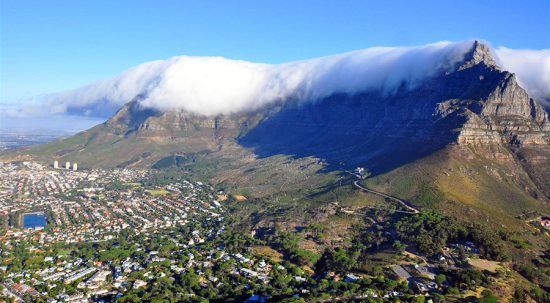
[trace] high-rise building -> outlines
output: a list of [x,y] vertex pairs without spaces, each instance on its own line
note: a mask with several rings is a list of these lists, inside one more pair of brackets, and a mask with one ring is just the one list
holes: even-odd
[[66,162],[65,167],[66,169],[70,169],[70,162]]
[[77,167],[78,168],[76,161],[74,164],[73,162],[73,171],[77,171]]
[[57,169],[59,168],[59,164],[57,160],[55,161],[54,162],[53,166],[56,170]]

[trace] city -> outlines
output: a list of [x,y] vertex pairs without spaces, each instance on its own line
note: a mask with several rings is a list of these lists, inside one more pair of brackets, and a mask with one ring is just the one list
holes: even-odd
[[[76,170],[69,163],[61,169],[57,162],[49,166],[31,162],[0,163],[2,235],[0,274],[2,280],[0,297],[17,302],[44,300],[48,302],[98,302],[117,300],[121,302],[140,302],[140,294],[154,294],[151,289],[163,283],[183,283],[182,292],[174,293],[173,299],[194,302],[203,299],[223,301],[227,298],[240,298],[249,302],[261,302],[279,297],[306,297],[329,291],[339,297],[361,299],[421,298],[440,293],[450,286],[442,268],[460,269],[462,263],[489,265],[494,273],[507,270],[498,263],[480,259],[478,248],[471,242],[446,247],[442,254],[432,258],[406,251],[396,261],[375,269],[374,275],[351,272],[343,263],[334,268],[330,260],[319,269],[320,260],[315,264],[310,261],[319,258],[312,255],[301,261],[292,256],[301,252],[291,238],[281,237],[278,251],[264,241],[230,229],[231,220],[226,217],[225,203],[247,199],[242,196],[233,196],[202,182],[183,179],[176,182],[156,182],[154,171],[142,169],[102,169]],[[279,251],[295,251],[289,257]],[[489,279],[481,274],[479,282]],[[31,216],[44,217],[40,221]]]

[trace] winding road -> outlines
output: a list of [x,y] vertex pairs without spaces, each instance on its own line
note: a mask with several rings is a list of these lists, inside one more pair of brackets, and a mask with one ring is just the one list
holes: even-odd
[[388,195],[384,193],[369,189],[359,184],[359,180],[357,180],[353,182],[354,186],[366,192],[380,196],[397,202],[409,211],[396,210],[395,212],[397,212],[409,214],[417,214],[421,211],[409,205],[409,203],[404,200]]

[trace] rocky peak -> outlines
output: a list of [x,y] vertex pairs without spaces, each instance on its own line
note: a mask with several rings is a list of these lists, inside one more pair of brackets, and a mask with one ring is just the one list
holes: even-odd
[[462,63],[458,69],[461,70],[469,68],[477,65],[483,63],[490,67],[498,68],[496,63],[492,55],[490,48],[486,45],[476,40],[473,44],[471,49],[467,52]]
[[529,96],[525,90],[519,85],[514,74],[499,69],[493,59],[489,48],[485,45],[476,41],[473,45],[471,51],[466,54],[465,59],[456,73],[468,75],[467,82],[476,87],[476,91],[481,93],[471,94],[463,97],[464,104],[468,104],[457,110],[464,111],[464,115],[468,117],[466,123],[462,126],[458,142],[468,144],[512,144],[516,146],[531,145],[550,145],[550,125],[547,114],[543,107]]

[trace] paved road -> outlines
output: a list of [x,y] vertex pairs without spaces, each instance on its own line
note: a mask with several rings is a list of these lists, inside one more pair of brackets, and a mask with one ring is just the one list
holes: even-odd
[[396,197],[391,196],[374,190],[369,189],[359,184],[359,180],[357,180],[353,182],[354,186],[366,192],[387,198],[391,200],[395,201],[399,203],[409,211],[401,211],[397,210],[396,212],[411,214],[415,214],[419,213],[419,210],[411,206],[405,201]]

